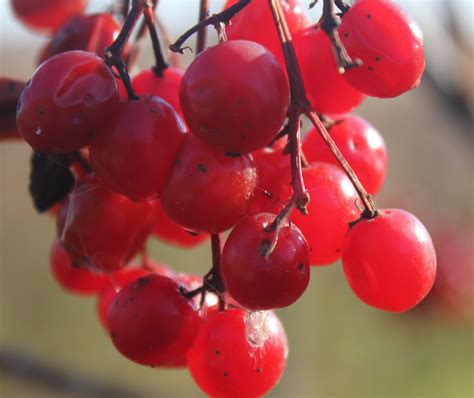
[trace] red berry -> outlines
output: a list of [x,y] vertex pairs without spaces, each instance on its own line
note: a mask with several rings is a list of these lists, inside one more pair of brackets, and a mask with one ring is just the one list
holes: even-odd
[[90,146],[91,161],[94,169],[99,178],[112,190],[119,192],[135,201],[148,200],[159,196],[164,188],[173,164],[184,137],[184,125],[176,112],[169,104],[158,97],[144,96],[137,100],[126,100],[119,103],[116,114],[93,139]]
[[[256,42],[268,49],[278,60],[283,69],[285,64],[282,48],[270,7],[267,0],[254,0],[248,5],[233,18],[230,25],[226,29],[226,33],[229,40],[248,40]],[[310,25],[311,22],[303,4],[298,0],[284,0],[280,2],[289,29],[292,34]],[[225,9],[238,2],[237,0],[227,0]]]
[[[385,144],[383,138],[375,128],[362,118],[354,115],[350,115],[336,121],[328,130],[328,131],[345,158],[353,169],[364,187],[370,194],[375,195],[380,189],[383,183],[385,177],[387,166],[387,157]],[[302,148],[307,160],[311,162],[321,161],[331,163],[339,167],[339,163],[313,126],[306,136]]]
[[115,347],[125,356],[132,361],[149,366],[179,366],[184,362],[184,358],[193,341],[201,322],[199,314],[193,306],[193,301],[187,299],[181,295],[178,284],[172,279],[157,275],[151,275],[140,279],[125,286],[117,295],[109,310],[108,323],[110,334]]
[[180,151],[161,199],[162,206],[166,213],[174,222],[191,231],[219,233],[229,229],[245,216],[248,201],[254,190],[257,183],[257,174],[252,158],[248,155],[233,157],[228,156],[202,142],[192,134],[188,134]]
[[163,71],[163,76],[157,76],[152,69],[145,70],[136,75],[132,80],[132,84],[135,90],[138,95],[150,94],[160,97],[169,103],[180,115],[182,114],[181,107],[179,100],[179,91],[182,78],[184,73],[180,68],[169,67]]
[[247,153],[265,146],[277,135],[285,119],[289,102],[289,91],[287,79],[274,56],[262,46],[254,42],[239,40],[223,42],[206,50],[197,57],[184,74],[180,92],[180,101],[185,118],[192,132],[207,143],[229,153]]
[[89,0],[12,0],[12,7],[15,14],[24,24],[31,28],[46,31],[53,31],[60,27],[63,23],[73,15],[83,13]]
[[87,268],[73,265],[71,260],[65,249],[61,246],[59,242],[55,241],[52,247],[50,257],[51,267],[51,271],[55,279],[61,287],[70,292],[82,295],[90,295],[99,292],[103,287],[105,283],[105,278],[103,274],[95,272]]
[[104,328],[104,329],[108,330],[107,319],[109,309],[117,293],[126,285],[142,277],[152,274],[156,274],[172,278],[174,274],[169,268],[161,264],[155,262],[150,259],[146,259],[146,268],[141,265],[134,266],[133,264],[122,269],[108,274],[107,276],[105,285],[98,296],[97,305],[97,313],[100,321]]
[[63,204],[58,217],[58,235],[62,244],[70,254],[73,260],[107,272],[114,271],[123,267],[143,248],[152,229],[154,220],[153,206],[150,202],[134,203],[122,195],[113,192],[104,187],[95,176],[90,176],[81,181]]
[[102,58],[106,47],[110,46],[120,31],[121,26],[109,13],[99,13],[101,14],[83,15],[76,15],[71,18],[57,31],[52,39],[43,49],[40,55],[39,64],[53,56],[67,51],[80,50],[92,52]]
[[73,152],[88,144],[92,137],[107,121],[111,120],[118,100],[118,94],[114,76],[103,60],[91,53],[80,51],[70,51],[50,58],[37,69],[34,75],[25,88],[18,103],[17,112],[17,123],[20,133],[35,151],[50,154],[68,153]]
[[343,241],[342,260],[345,274],[352,289],[359,298],[367,304],[380,309],[396,312],[407,311],[419,303],[427,294],[433,285],[436,272],[436,256],[430,236],[423,225],[416,217],[409,213],[399,209],[379,210],[379,215],[370,220],[364,219],[357,223],[349,232]]
[[252,153],[257,168],[258,180],[258,184],[248,204],[247,214],[252,215],[263,212],[274,213],[278,213],[282,208],[285,202],[292,196],[291,179],[290,156],[284,155],[284,151],[287,140],[283,138],[274,143],[273,147],[265,147]]
[[204,233],[198,234],[186,230],[174,222],[167,216],[162,207],[161,202],[158,200],[154,202],[155,206],[156,221],[153,233],[157,238],[171,244],[181,247],[193,247],[202,243],[208,239],[209,235]]
[[279,232],[276,246],[268,258],[265,258],[265,253],[275,237],[275,232],[267,230],[275,219],[277,215],[266,213],[261,213],[254,216],[245,218],[233,229],[224,246],[222,257],[222,276],[229,294],[241,305],[251,310],[261,310],[277,308],[288,306],[295,302],[304,292],[309,282],[310,273],[309,269],[310,257],[309,248],[305,238],[293,224],[284,225]]
[[334,56],[331,43],[325,32],[320,29],[309,28],[295,34],[293,39],[307,95],[310,102],[315,111],[319,113],[330,114],[340,114],[349,112],[359,105],[364,100],[364,95],[349,84],[339,72]]
[[263,396],[277,384],[285,368],[288,352],[287,341],[283,327],[274,313],[270,312],[263,312],[247,313],[238,309],[231,309],[223,312],[211,311],[202,324],[192,347],[188,352],[188,366],[194,380],[205,393],[213,397],[239,398],[237,397],[255,398]]
[[369,95],[377,97],[395,97],[418,86],[425,67],[424,56],[423,39],[421,30],[414,20],[403,11],[399,6],[388,0],[358,0],[343,17],[339,31],[341,39],[349,55],[353,58],[359,58],[364,64],[360,67],[349,70],[344,75],[347,81],[356,89]]
[[292,215],[291,219],[301,231],[306,238],[311,249],[311,265],[325,265],[333,263],[340,257],[343,240],[349,228],[348,224],[358,218],[359,212],[356,206],[357,194],[349,179],[344,172],[330,164],[321,162],[312,164],[309,168],[303,169],[303,175],[306,187],[312,197],[308,207],[309,214],[304,216],[299,212],[295,211]]

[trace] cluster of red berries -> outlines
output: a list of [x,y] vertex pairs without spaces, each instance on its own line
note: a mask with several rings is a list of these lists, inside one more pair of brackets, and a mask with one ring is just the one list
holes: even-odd
[[[202,51],[184,72],[174,67],[146,70],[134,76],[129,87],[117,78],[117,66],[110,67],[108,49],[122,27],[108,14],[76,15],[84,10],[86,1],[38,1],[33,8],[28,1],[12,0],[13,7],[20,19],[30,26],[56,32],[39,59],[43,62],[26,86],[18,102],[17,123],[20,133],[35,151],[57,160],[67,158],[76,184],[61,201],[57,218],[58,241],[52,246],[52,270],[61,286],[81,294],[99,294],[99,315],[117,349],[130,360],[149,366],[187,366],[200,387],[212,397],[262,396],[276,384],[284,369],[288,352],[285,332],[272,310],[291,305],[303,294],[309,283],[310,267],[330,264],[341,258],[347,280],[358,297],[369,305],[392,312],[406,311],[420,302],[429,291],[435,278],[436,258],[429,234],[414,216],[399,209],[362,212],[358,207],[359,192],[314,127],[301,143],[287,144],[285,121],[294,107],[293,73],[284,66],[289,60],[281,45],[270,6],[266,0],[255,0],[236,14],[219,44]],[[333,30],[348,55],[361,65],[340,73],[333,40],[320,24],[312,27],[299,0],[280,2],[289,30],[294,37],[294,48],[308,100],[315,111],[322,115],[329,134],[368,192],[374,196],[383,184],[387,163],[385,143],[375,128],[357,115],[345,115],[362,102],[365,95],[391,98],[418,86],[424,67],[422,36],[416,24],[392,2],[363,0],[342,9],[340,26]],[[178,274],[144,256],[142,267],[130,265],[152,234],[183,247],[197,245],[212,235],[213,268],[203,280],[191,275]],[[298,172],[311,198],[305,214],[291,210],[305,208],[307,204],[290,206]],[[305,154],[302,164],[293,162],[295,150]],[[219,233],[231,230],[221,251]],[[130,49],[123,45],[120,52],[123,58]],[[240,2],[229,0],[226,9]]]

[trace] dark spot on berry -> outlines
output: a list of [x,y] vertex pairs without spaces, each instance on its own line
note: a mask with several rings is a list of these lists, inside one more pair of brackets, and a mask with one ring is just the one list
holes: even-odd
[[227,371],[226,371],[223,373],[224,377],[228,377],[228,375],[229,375]]
[[234,158],[239,157],[241,157],[241,154],[236,152],[229,152],[225,153],[225,156]]
[[349,32],[345,32],[343,35],[344,39],[345,38],[349,37]]
[[188,177],[192,177],[195,175],[193,173],[189,173],[188,176]]
[[44,109],[43,108],[39,108],[38,111],[38,115],[41,117],[46,113]]
[[180,165],[181,161],[178,159],[177,158],[174,162],[174,163],[176,166]]
[[376,62],[380,62],[381,60],[382,59],[378,56],[376,56],[375,59]]
[[369,65],[367,69],[370,71],[374,71],[374,68],[370,66]]
[[304,268],[304,263],[300,263],[297,268],[298,268],[299,271],[302,271]]
[[205,166],[201,163],[200,162],[197,166],[197,168],[200,172],[205,173],[207,172],[207,170]]
[[150,368],[154,369],[156,366],[154,365],[150,365]]
[[336,253],[340,253],[341,250],[340,249],[336,249]]
[[134,301],[134,297],[130,297],[128,300],[129,302],[133,302]]
[[193,231],[187,230],[188,234],[190,234],[192,236],[198,236],[201,234],[195,231]]
[[111,333],[112,338],[116,338],[116,333],[114,332]]
[[89,103],[93,102],[94,98],[90,93],[85,93],[83,96],[83,98],[84,102]]
[[153,108],[149,108],[149,111],[153,113],[158,113],[159,111],[158,110]]
[[142,277],[135,281],[134,288],[137,289],[145,286],[149,284],[151,281],[149,276],[146,276]]
[[367,18],[370,19],[372,19],[372,15],[371,14],[367,14]]
[[216,350],[215,353],[215,355],[220,355],[221,354],[219,350]]
[[263,369],[261,368],[256,368],[256,372],[258,373],[262,373],[263,371]]

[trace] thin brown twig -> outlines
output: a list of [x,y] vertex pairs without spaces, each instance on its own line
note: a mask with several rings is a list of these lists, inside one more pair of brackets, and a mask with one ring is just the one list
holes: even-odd
[[[203,27],[198,30],[197,34],[196,47],[196,54],[200,53],[205,49],[206,43],[207,30],[206,27]],[[208,0],[200,0],[200,7],[199,12],[198,23],[200,23],[205,20],[208,14],[209,5],[208,4]]]

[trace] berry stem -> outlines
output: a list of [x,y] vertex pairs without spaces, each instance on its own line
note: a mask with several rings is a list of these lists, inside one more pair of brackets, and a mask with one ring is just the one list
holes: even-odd
[[124,20],[127,18],[128,13],[130,6],[130,0],[122,0],[121,13],[122,16]]
[[335,3],[337,7],[338,7],[342,14],[343,14],[349,10],[350,8],[351,7],[342,0],[335,0]]
[[[360,66],[362,63],[360,59],[351,60],[352,59],[347,52],[339,37],[338,28],[341,23],[341,19],[339,15],[336,14],[334,4],[335,0],[324,0],[322,16],[319,25],[323,31],[327,34],[331,41],[335,52],[337,62],[339,66],[339,72],[342,73],[352,68]],[[346,12],[350,7],[342,1],[336,1],[336,3],[339,8],[344,8]]]
[[169,47],[170,50],[174,52],[178,52],[182,54],[186,48],[190,49],[190,47],[182,47],[185,41],[191,36],[203,28],[210,25],[214,25],[221,23],[228,24],[232,18],[246,6],[252,1],[250,0],[239,0],[238,2],[219,13],[211,16],[205,19],[189,29],[178,38],[175,43],[171,44]]
[[156,76],[162,77],[164,72],[169,66],[165,60],[162,52],[158,34],[157,32],[154,11],[157,1],[155,0],[151,6],[148,2],[143,12],[144,12],[145,22],[148,28],[152,42],[156,65],[152,69]]
[[[197,54],[201,53],[205,48],[206,42],[207,32],[207,28],[203,27],[198,30],[197,34],[196,53]],[[208,4],[208,0],[200,0],[200,5],[198,22],[200,23],[205,20],[208,14],[208,10],[209,8]]]
[[148,0],[133,0],[130,12],[127,16],[122,29],[116,39],[105,51],[105,61],[109,67],[114,67],[117,69],[126,89],[127,93],[129,99],[139,99],[133,89],[127,67],[121,57],[126,44],[137,22],[148,3]]

